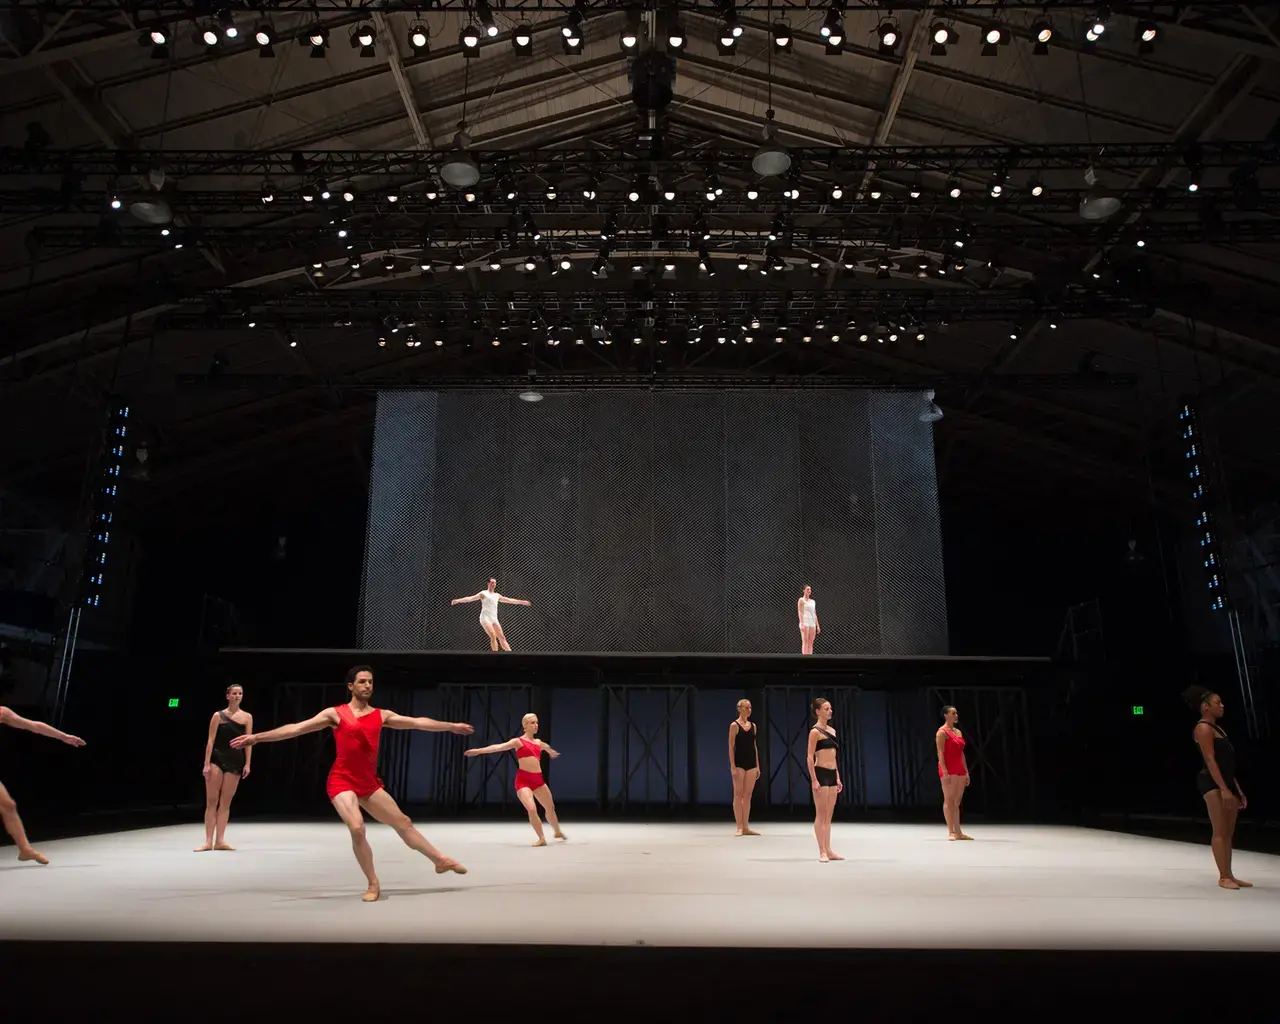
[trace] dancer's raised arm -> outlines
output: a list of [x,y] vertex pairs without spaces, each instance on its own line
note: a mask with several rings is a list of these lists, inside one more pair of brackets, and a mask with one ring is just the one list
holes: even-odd
[[237,749],[265,742],[275,742],[290,739],[326,728],[336,728],[340,721],[335,708],[327,708],[309,720],[280,727],[260,733],[241,735],[230,740],[230,746]]
[[478,748],[472,748],[464,751],[464,755],[469,757],[497,753],[515,749],[519,746],[521,741],[518,737],[513,739],[500,743]]
[[392,711],[382,710],[383,726],[393,729],[444,732],[451,732],[461,735],[468,735],[474,733],[474,728],[470,724],[443,722],[425,717],[413,717],[401,716]]
[[456,598],[451,601],[451,605],[456,605],[464,603],[473,603],[481,600],[481,593],[477,593],[466,597]]
[[498,598],[498,602],[508,604],[530,607],[532,603],[528,600],[511,598],[499,594]]
[[32,732],[38,735],[57,740],[76,747],[81,747],[85,745],[85,741],[79,737],[68,734],[43,722],[29,720],[18,715],[9,708],[0,706],[0,724]]

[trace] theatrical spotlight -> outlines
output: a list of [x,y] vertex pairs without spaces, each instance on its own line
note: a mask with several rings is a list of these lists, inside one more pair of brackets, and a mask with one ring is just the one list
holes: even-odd
[[980,52],[982,56],[997,56],[999,45],[1006,45],[1009,41],[1009,33],[1002,26],[993,25],[983,29],[983,44]]
[[329,34],[328,29],[322,25],[318,24],[304,31],[303,35],[299,37],[299,44],[308,46],[312,49],[309,55],[313,58],[324,58]]
[[469,57],[474,57],[479,47],[481,35],[478,29],[473,25],[467,25],[460,31],[459,38],[459,43],[463,50],[464,56]]
[[409,44],[415,56],[420,56],[429,52],[429,45],[430,35],[426,26],[419,22],[413,24],[410,29],[408,38]]
[[138,45],[145,47],[150,47],[150,59],[167,59],[169,55],[169,50],[168,46],[169,38],[164,28],[157,28],[141,34]]
[[231,13],[224,9],[219,12],[217,16],[222,33],[227,39],[233,40],[238,37],[238,31]]
[[641,35],[641,11],[637,8],[627,8],[626,13],[627,23],[621,30],[619,34],[619,46],[623,53],[633,54],[638,52]]
[[876,30],[879,40],[878,45],[879,51],[883,54],[893,54],[900,40],[900,34],[896,23],[891,19],[886,19],[880,23]]
[[211,24],[197,30],[197,41],[203,44],[206,48],[211,50],[219,44],[220,40],[220,36],[216,27]]
[[1048,55],[1048,45],[1053,35],[1053,29],[1047,20],[1040,20],[1033,24],[1031,32],[1034,42],[1033,49],[1033,55]]
[[728,22],[722,22],[717,31],[717,51],[720,56],[731,56],[737,53],[738,36],[742,33],[741,27],[735,24],[731,26]]
[[1154,22],[1144,20],[1137,25],[1135,34],[1138,45],[1137,49],[1138,55],[1151,55],[1154,51],[1154,43],[1158,34],[1158,29]]
[[259,49],[259,56],[263,58],[274,57],[274,44],[280,40],[271,25],[265,23],[255,28],[254,39]]
[[946,46],[956,44],[958,40],[957,33],[947,25],[937,21],[933,26],[930,33],[931,43],[931,56],[945,56],[947,52]]
[[772,27],[772,39],[774,48],[782,52],[791,52],[793,44],[793,37],[788,22],[779,19]]
[[668,52],[677,53],[684,51],[688,38],[678,17],[672,20],[668,29],[666,43]]
[[350,44],[353,49],[359,49],[359,55],[363,58],[373,58],[376,54],[374,45],[375,35],[373,28],[367,25],[360,25],[355,29],[350,38]]
[[531,56],[533,52],[532,39],[533,29],[528,23],[521,23],[514,31],[512,37],[513,50],[520,56]]
[[845,38],[845,32],[839,10],[834,4],[829,10],[820,29],[820,34],[824,41],[827,54],[838,54],[842,52]]
[[584,27],[584,17],[582,11],[575,7],[566,16],[566,21],[561,30],[562,49],[566,54],[575,55],[582,54],[585,34]]

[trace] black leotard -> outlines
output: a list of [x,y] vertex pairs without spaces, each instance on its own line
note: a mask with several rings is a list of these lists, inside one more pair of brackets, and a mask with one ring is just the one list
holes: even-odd
[[[834,768],[825,768],[815,764],[815,775],[820,787],[833,787],[837,785],[838,777],[838,770]],[[813,726],[820,732],[821,737],[815,745],[815,752],[826,749],[838,750],[839,744],[835,736],[819,726]]]
[[[1224,782],[1231,791],[1240,794],[1237,781],[1234,749],[1225,732],[1215,723],[1202,720],[1203,724],[1208,724],[1215,732],[1213,745],[1214,757]],[[1197,788],[1202,796],[1219,788],[1218,787],[1206,765],[1197,775]]]
[[244,748],[231,748],[230,739],[244,734],[246,727],[233,719],[224,712],[219,710],[220,720],[218,724],[210,762],[224,772],[228,772],[239,775],[243,772],[246,757]]
[[834,734],[828,732],[821,727],[815,726],[822,735],[823,739],[819,739],[815,747],[815,751],[827,749],[838,750],[839,744]]
[[734,766],[739,769],[752,770],[758,768],[758,761],[755,743],[756,737],[756,728],[754,723],[749,723],[745,729],[738,722],[738,731],[735,735],[733,753]]

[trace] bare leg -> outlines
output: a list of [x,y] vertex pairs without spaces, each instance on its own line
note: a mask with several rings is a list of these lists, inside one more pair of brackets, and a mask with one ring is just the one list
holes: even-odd
[[552,827],[554,837],[560,840],[568,839],[561,831],[552,795],[548,785],[544,785],[534,792],[533,796],[542,806],[546,814],[547,821]]
[[844,858],[833,851],[831,843],[832,822],[838,795],[837,790],[833,787],[827,790],[827,802],[825,812],[825,827],[826,855],[829,860],[843,860]]
[[954,795],[953,814],[956,831],[956,838],[960,840],[970,840],[973,839],[963,832],[960,823],[961,816],[960,811],[962,802],[967,788],[962,777],[956,780]]
[[527,787],[516,790],[516,795],[527,811],[529,822],[537,837],[534,846],[538,847],[547,846],[540,817],[531,790]]
[[1228,874],[1232,881],[1238,886],[1246,888],[1252,887],[1252,883],[1243,881],[1235,877],[1232,868],[1232,859],[1234,843],[1234,834],[1238,817],[1239,805],[1233,808],[1225,811],[1226,819],[1226,833],[1227,845],[1226,854]]
[[511,648],[505,637],[503,629],[500,623],[494,623],[495,634],[502,651],[511,652]]
[[742,804],[744,778],[747,773],[744,769],[734,767],[731,771],[733,787],[733,805],[736,828],[735,836],[740,837],[744,835],[745,826]]
[[744,835],[751,836],[760,835],[749,827],[749,822],[752,794],[760,773],[759,768],[744,772],[742,787],[742,800],[741,823]]
[[819,862],[827,862],[825,828],[824,795],[827,791],[827,787],[821,787],[813,791],[815,814],[814,831],[819,850]]
[[225,832],[229,818],[229,814],[231,802],[241,780],[240,774],[226,771],[223,775],[218,805],[214,849],[221,851],[231,851],[235,849],[225,843]]
[[422,854],[432,861],[438,874],[453,871],[460,874],[467,874],[467,869],[457,861],[447,857],[430,844],[384,789],[380,789],[359,802],[378,821],[393,828],[407,846]]
[[205,842],[202,846],[196,848],[194,852],[206,852],[213,849],[219,799],[223,774],[220,768],[211,764],[209,774],[205,777],[206,801],[204,816]]
[[371,848],[367,840],[365,824],[360,807],[360,803],[354,792],[348,791],[336,795],[331,801],[340,817],[350,830],[353,851],[360,867],[367,879],[367,890],[363,898],[366,903],[378,900],[380,887],[374,868],[374,860]]
[[1211,847],[1215,862],[1219,872],[1219,886],[1231,889],[1239,889],[1238,884],[1231,878],[1231,850],[1229,813],[1223,806],[1220,793],[1215,789],[1203,795],[1208,809],[1213,829]]
[[0,782],[0,820],[17,847],[19,861],[33,861],[43,865],[48,863],[47,857],[32,848],[29,842],[17,810],[16,802],[12,798],[5,787]]
[[481,624],[490,641],[491,649],[494,653],[499,650],[499,646],[496,627],[496,623],[491,623],[487,621],[482,621]]

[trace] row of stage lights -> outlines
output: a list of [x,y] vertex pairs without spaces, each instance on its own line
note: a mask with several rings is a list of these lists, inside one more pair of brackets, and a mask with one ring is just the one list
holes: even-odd
[[[464,57],[476,57],[484,40],[497,38],[501,33],[486,4],[481,4],[479,23],[466,25],[458,35]],[[222,10],[215,19],[197,27],[196,40],[210,51],[239,38],[239,30],[230,11]],[[842,3],[831,6],[820,30],[827,55],[842,54],[847,38],[841,14]],[[571,55],[582,54],[585,43],[585,18],[576,8],[567,14],[560,35],[563,52]],[[718,52],[723,56],[734,55],[744,31],[731,8],[722,17],[716,35]],[[946,56],[948,45],[956,45],[960,38],[954,26],[938,21],[930,28],[931,56]],[[311,57],[324,58],[329,41],[329,30],[319,23],[297,34],[297,43],[310,47]],[[895,19],[886,18],[875,28],[879,52],[894,55],[902,37]],[[1000,46],[1011,43],[1011,33],[1003,25],[993,24],[982,29],[982,56],[996,56]],[[171,35],[164,27],[157,27],[141,35],[140,44],[151,47],[152,58],[168,59]],[[350,36],[350,45],[366,58],[376,57],[376,33],[371,25],[358,25]],[[1111,10],[1104,4],[1086,24],[1085,41],[1094,45],[1107,34]],[[1045,55],[1056,33],[1053,25],[1045,18],[1032,24],[1033,55]],[[1139,55],[1152,54],[1159,31],[1154,21],[1139,21],[1134,30]],[[638,53],[642,42],[638,16],[633,16],[619,34],[619,48],[626,53]],[[274,46],[282,40],[271,25],[264,22],[256,27],[254,37],[261,57],[274,57]],[[512,48],[518,55],[533,56],[533,27],[524,21],[511,31]],[[788,21],[778,20],[771,27],[772,48],[780,52],[792,52],[794,35]],[[415,57],[430,51],[430,33],[425,24],[413,22],[406,38]],[[687,47],[688,37],[678,17],[667,25],[665,44],[669,53],[680,53]]]
[[1207,471],[1202,473],[1201,464],[1206,455],[1195,411],[1191,403],[1184,403],[1179,415],[1183,430],[1184,455],[1195,516],[1194,524],[1196,528],[1211,601],[1210,606],[1212,610],[1223,610],[1225,606],[1224,587],[1225,568],[1223,564],[1221,548],[1214,525],[1213,517],[1208,507],[1209,479]]
[[108,406],[105,442],[100,464],[99,479],[92,507],[92,517],[86,540],[84,559],[84,574],[81,582],[80,601],[86,607],[98,607],[100,603],[111,531],[128,436],[129,406],[114,398]]

